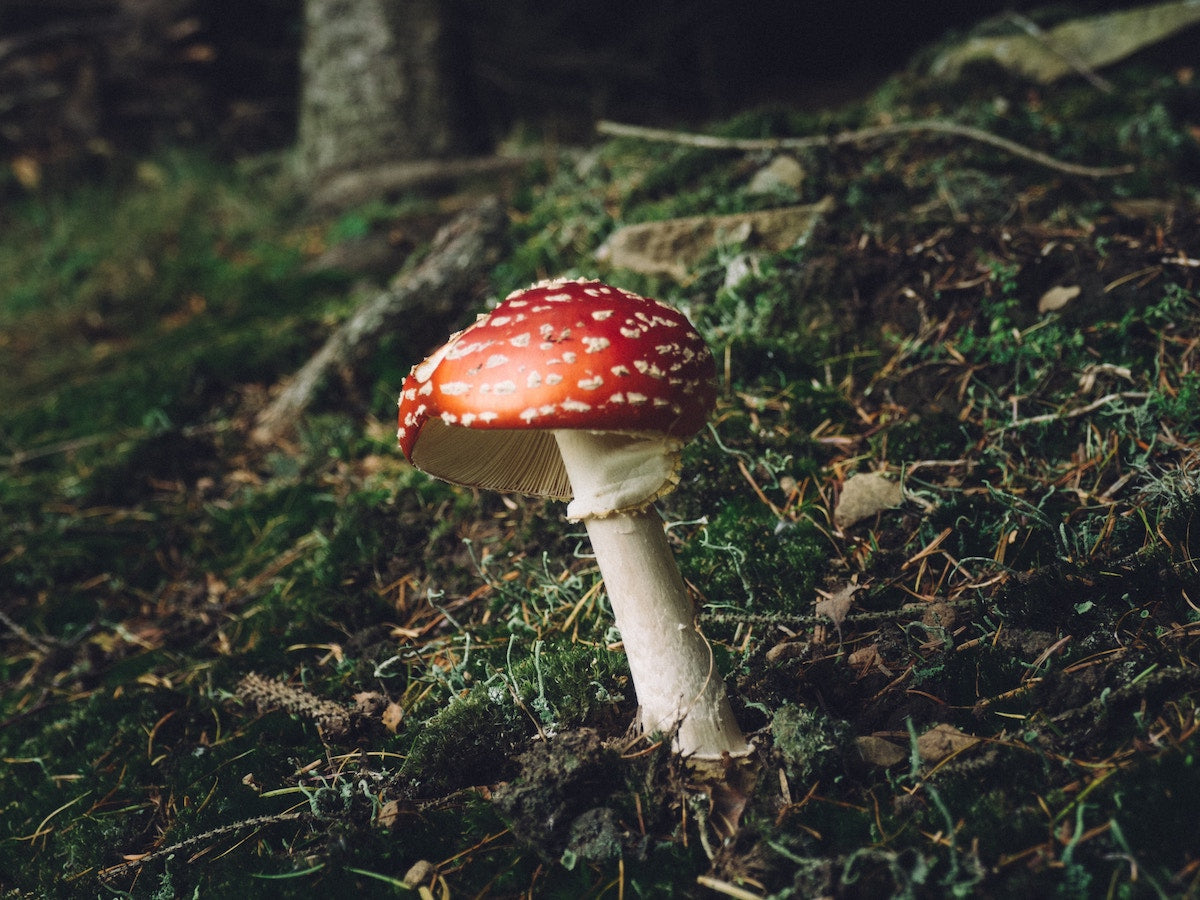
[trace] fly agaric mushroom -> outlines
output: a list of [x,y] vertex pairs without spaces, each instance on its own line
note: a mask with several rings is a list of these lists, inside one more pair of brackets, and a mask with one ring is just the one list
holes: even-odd
[[412,369],[404,383],[399,403],[399,444],[409,462],[448,482],[570,501],[566,514],[586,526],[622,638],[640,708],[640,725],[646,733],[674,731],[677,750],[702,759],[748,752],[749,746],[734,718],[710,648],[695,622],[695,613],[653,502],[675,487],[681,447],[702,428],[715,402],[715,367],[709,347],[681,313],[656,301],[596,281],[545,281],[511,295]]

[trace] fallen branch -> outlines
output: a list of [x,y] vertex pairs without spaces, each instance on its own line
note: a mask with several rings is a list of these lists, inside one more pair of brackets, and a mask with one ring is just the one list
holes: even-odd
[[258,417],[251,437],[258,443],[270,443],[289,433],[330,373],[350,367],[368,356],[387,332],[404,326],[405,321],[415,318],[448,317],[457,312],[460,296],[471,291],[499,257],[508,221],[503,206],[494,196],[461,214],[437,233],[424,260],[397,280],[392,286],[364,304],[343,324],[326,341]]
[[513,175],[536,158],[531,155],[516,155],[461,158],[444,160],[419,160],[389,163],[338,174],[315,188],[309,196],[310,206],[322,210],[343,210],[378,197],[413,189],[428,189],[435,186],[459,183],[473,179],[491,179]]
[[804,149],[866,143],[873,140],[925,132],[955,136],[996,147],[1016,156],[1050,169],[1068,174],[1094,178],[1119,176],[1136,171],[1133,165],[1113,167],[1091,167],[1060,160],[982,129],[944,120],[928,119],[872,127],[823,136],[768,138],[721,138],[715,136],[630,125],[604,120],[597,122],[596,129],[599,134],[616,137],[626,137],[713,150],[737,150],[747,152]]
[[309,810],[301,810],[261,816],[217,827],[185,839],[176,843],[128,860],[99,872],[99,877],[105,882],[155,861],[194,848],[207,841],[251,829],[257,829],[283,823],[299,821],[310,818]]

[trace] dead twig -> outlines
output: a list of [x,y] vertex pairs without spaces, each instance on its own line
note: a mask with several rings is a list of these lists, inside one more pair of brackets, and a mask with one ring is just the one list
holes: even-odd
[[32,634],[2,610],[0,610],[0,622],[19,639],[28,644],[38,652],[44,655],[50,653],[53,648],[49,644]]
[[597,121],[596,129],[599,134],[615,137],[627,137],[713,150],[737,150],[747,152],[804,149],[866,143],[878,139],[922,133],[944,134],[989,145],[1047,168],[1067,174],[1093,178],[1112,177],[1128,174],[1136,170],[1133,165],[1110,167],[1092,167],[1064,161],[979,128],[939,119],[925,119],[840,132],[832,135],[783,138],[749,139],[720,138],[715,136],[630,125],[606,120]]
[[1060,420],[1077,418],[1095,411],[1117,400],[1146,400],[1150,395],[1145,392],[1139,392],[1127,391],[1107,394],[1086,405],[1062,412],[1050,413],[1015,420],[1007,424],[992,429],[988,432],[988,436],[995,436],[1010,430],[1036,424],[1052,422]]
[[103,870],[99,874],[101,879],[107,881],[155,861],[192,848],[202,843],[230,834],[308,818],[311,813],[301,810],[261,816],[217,827],[179,842]]

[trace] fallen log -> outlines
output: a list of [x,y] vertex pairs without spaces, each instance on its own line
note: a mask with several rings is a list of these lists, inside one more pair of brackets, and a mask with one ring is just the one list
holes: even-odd
[[397,278],[392,285],[360,306],[352,316],[332,333],[323,346],[298,371],[256,419],[250,438],[258,443],[271,443],[288,436],[331,372],[352,368],[376,349],[383,336],[414,316],[449,318],[460,310],[462,297],[473,290],[499,258],[506,236],[507,215],[499,199],[490,197],[456,217],[437,233],[427,253],[417,265]]

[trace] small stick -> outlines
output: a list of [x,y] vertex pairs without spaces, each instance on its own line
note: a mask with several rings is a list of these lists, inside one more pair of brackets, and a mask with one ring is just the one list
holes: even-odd
[[1110,167],[1091,167],[1060,160],[982,129],[945,120],[925,119],[842,132],[825,136],[755,139],[738,139],[638,126],[602,120],[595,125],[598,134],[616,137],[629,137],[650,141],[665,142],[705,149],[755,151],[810,148],[864,143],[876,139],[925,132],[951,135],[993,146],[1047,168],[1069,174],[1094,178],[1119,176],[1136,171],[1133,165]]
[[1065,411],[1038,415],[1022,419],[1014,419],[1011,423],[991,429],[988,433],[989,436],[996,436],[1009,430],[1030,425],[1057,421],[1061,419],[1077,418],[1095,411],[1108,404],[1118,400],[1145,400],[1150,396],[1147,392],[1126,391],[1104,395],[1088,404]]
[[48,654],[52,649],[50,645],[33,635],[1,609],[0,611],[0,623],[6,627],[17,637],[42,654]]
[[270,815],[265,815],[217,827],[213,829],[151,852],[145,855],[103,870],[99,874],[103,880],[111,879],[135,868],[139,868],[156,860],[190,848],[209,840],[240,831],[304,819],[311,814],[307,811],[291,811]]

